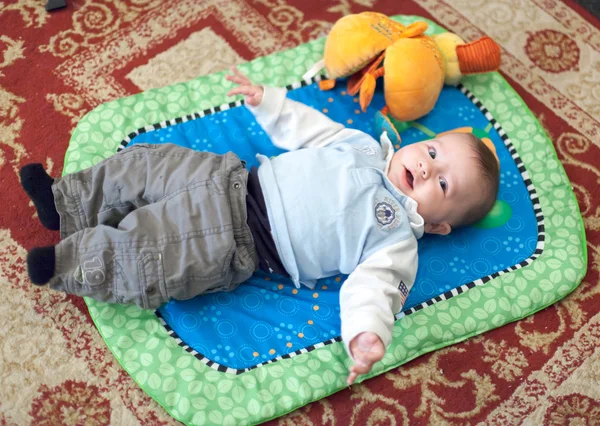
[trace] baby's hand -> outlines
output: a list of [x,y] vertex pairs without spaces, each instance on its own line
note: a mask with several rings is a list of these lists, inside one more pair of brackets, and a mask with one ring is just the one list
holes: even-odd
[[239,85],[239,86],[232,89],[227,93],[227,96],[231,96],[240,94],[245,96],[245,102],[249,105],[254,106],[258,106],[262,100],[264,91],[262,87],[254,85],[251,81],[234,66],[232,66],[230,70],[232,74],[228,74],[224,77],[228,80]]
[[375,333],[369,332],[364,332],[357,335],[349,344],[350,351],[354,359],[355,364],[350,367],[350,373],[347,380],[347,384],[350,385],[354,382],[358,375],[369,373],[373,365],[384,357],[385,351],[384,345],[380,338]]

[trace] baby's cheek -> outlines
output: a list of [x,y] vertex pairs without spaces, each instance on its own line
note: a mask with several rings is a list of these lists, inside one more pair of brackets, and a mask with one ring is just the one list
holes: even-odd
[[438,205],[440,201],[437,193],[436,195],[435,187],[429,183],[423,188],[423,190],[420,195],[421,201],[424,205],[424,207],[429,208],[433,205],[434,206]]

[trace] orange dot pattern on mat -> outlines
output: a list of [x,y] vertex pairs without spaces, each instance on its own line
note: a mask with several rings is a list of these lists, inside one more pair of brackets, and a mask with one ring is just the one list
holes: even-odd
[[340,282],[341,281],[341,277],[336,277],[335,280],[336,282]]
[[298,290],[297,289],[293,289],[292,292],[293,294],[297,294],[298,292]]
[[316,292],[313,294],[313,298],[318,298],[319,296],[317,292]]
[[334,100],[333,98],[328,98],[328,102],[332,103]]
[[352,124],[353,122],[353,120],[352,119],[348,119],[347,122],[348,124]]
[[275,350],[274,349],[270,349],[269,352],[269,354],[273,355],[275,352]]
[[308,320],[308,324],[312,325],[313,324],[314,324],[313,320]]
[[259,355],[259,353],[257,352],[253,352],[253,356],[256,357],[260,356]]
[[357,114],[360,114],[360,109],[359,111],[358,109],[354,111],[356,115]]
[[319,310],[319,306],[318,305],[314,305],[313,308],[313,310],[318,311]]
[[284,284],[279,284],[277,288],[280,290],[282,290],[284,286],[282,285]]
[[322,113],[328,113],[328,109],[326,108],[325,107],[322,111],[324,112]]
[[298,333],[298,337],[301,338],[305,337],[304,336],[304,334],[302,333]]
[[288,347],[292,347],[292,343],[290,342],[289,342],[285,345]]
[[344,96],[348,93],[346,91],[342,91],[341,94],[341,95],[345,95]]

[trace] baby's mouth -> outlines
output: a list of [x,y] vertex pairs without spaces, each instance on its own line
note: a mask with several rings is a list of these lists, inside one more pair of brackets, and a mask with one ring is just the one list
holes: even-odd
[[409,171],[411,170],[406,169],[406,180],[410,188],[413,189],[414,187],[414,179],[413,174]]

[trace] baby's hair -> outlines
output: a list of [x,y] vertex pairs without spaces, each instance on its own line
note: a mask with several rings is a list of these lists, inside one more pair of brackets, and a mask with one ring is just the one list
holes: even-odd
[[480,138],[470,133],[464,133],[470,140],[473,150],[475,160],[479,170],[482,181],[481,188],[483,192],[483,196],[466,211],[462,220],[455,226],[459,227],[471,225],[479,221],[485,217],[493,207],[496,200],[499,187],[499,176],[500,172],[498,160],[493,152],[484,144]]

